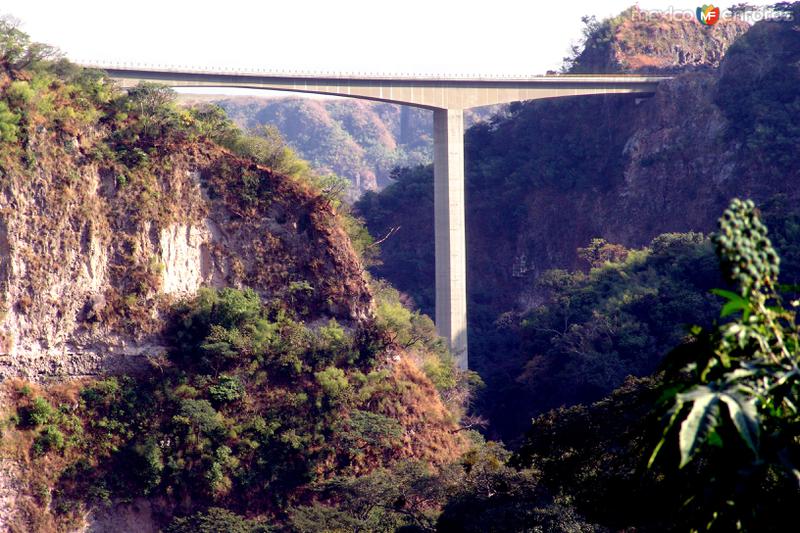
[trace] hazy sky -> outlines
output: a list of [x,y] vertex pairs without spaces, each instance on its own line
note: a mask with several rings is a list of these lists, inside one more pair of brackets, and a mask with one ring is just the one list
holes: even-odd
[[[616,14],[632,4],[632,0],[587,1],[429,0],[339,0],[227,1],[127,0],[2,0],[0,12],[11,14],[22,20],[23,28],[36,40],[56,45],[73,60],[120,61],[166,64],[266,68],[297,70],[430,73],[537,74],[559,67],[572,42],[580,36],[581,15],[592,14],[601,17]],[[639,1],[642,9],[674,7],[693,11],[698,4],[691,4]]]

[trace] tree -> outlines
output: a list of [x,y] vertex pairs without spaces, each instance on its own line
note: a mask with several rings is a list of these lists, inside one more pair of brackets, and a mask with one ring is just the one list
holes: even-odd
[[151,127],[162,125],[170,115],[171,111],[169,105],[174,101],[176,94],[174,90],[167,86],[160,84],[149,82],[140,82],[137,86],[129,89],[127,102],[139,113],[143,124],[143,130],[145,134],[152,134]]
[[166,529],[166,533],[217,533],[221,532],[232,533],[266,533],[274,529],[265,524],[261,524],[243,517],[225,509],[217,507],[212,507],[205,511],[198,512],[190,516],[175,518]]
[[55,48],[40,43],[32,42],[27,34],[19,29],[20,21],[10,16],[6,15],[0,17],[0,66],[5,70],[19,71],[30,67],[41,61],[58,57],[59,53]]

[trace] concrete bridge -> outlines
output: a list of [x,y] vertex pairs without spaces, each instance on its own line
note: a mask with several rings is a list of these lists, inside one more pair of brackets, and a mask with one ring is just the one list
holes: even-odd
[[652,95],[658,83],[669,78],[653,76],[606,75],[511,77],[436,77],[393,75],[335,75],[325,74],[194,70],[181,68],[161,68],[84,64],[85,67],[104,69],[125,88],[143,81],[155,82],[174,87],[228,87],[273,90],[352,97],[413,106],[432,110],[434,115],[434,170],[436,301],[435,321],[438,333],[446,339],[461,368],[467,368],[466,249],[465,233],[463,111],[468,108],[519,101],[558,97],[612,94]]

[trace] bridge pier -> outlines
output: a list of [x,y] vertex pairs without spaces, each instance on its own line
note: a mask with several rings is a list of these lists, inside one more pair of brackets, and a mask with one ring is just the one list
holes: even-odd
[[466,258],[464,180],[464,132],[463,109],[434,109],[434,187],[436,300],[435,307],[435,322],[438,334],[447,340],[460,368],[468,369],[466,297]]

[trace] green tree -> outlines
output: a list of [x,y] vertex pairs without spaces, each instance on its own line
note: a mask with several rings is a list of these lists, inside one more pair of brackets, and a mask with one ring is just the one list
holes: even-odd
[[175,518],[166,529],[166,533],[266,533],[273,530],[270,526],[256,522],[219,507],[212,507],[205,511],[198,512],[190,516]]
[[0,68],[4,69],[21,70],[32,67],[43,60],[52,59],[59,55],[56,49],[47,45],[31,41],[29,36],[19,29],[19,21],[8,15],[0,16]]

